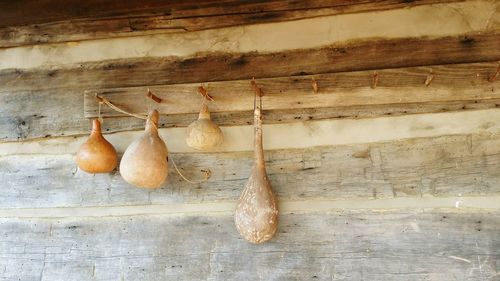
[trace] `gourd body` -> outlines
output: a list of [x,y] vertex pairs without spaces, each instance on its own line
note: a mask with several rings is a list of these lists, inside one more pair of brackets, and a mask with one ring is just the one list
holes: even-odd
[[210,112],[208,111],[208,107],[204,104],[201,109],[199,114],[199,118],[195,121],[191,123],[188,127],[186,131],[186,141],[187,145],[195,149],[200,150],[209,150],[215,148],[223,142],[223,134],[221,130],[218,125],[213,122],[210,117]]
[[118,161],[116,150],[102,135],[100,122],[97,119],[93,121],[92,131],[86,142],[81,145],[76,155],[76,161],[79,168],[89,173],[106,173],[110,172],[116,168]]
[[234,216],[236,228],[243,237],[250,242],[255,243],[261,243],[271,239],[277,230],[278,222],[278,210],[277,201],[266,173],[262,143],[262,123],[260,109],[258,108],[254,112],[255,130],[255,138],[254,151],[255,155],[254,164],[249,178],[241,195],[237,204]]
[[158,112],[153,110],[148,117],[144,134],[129,145],[122,158],[120,165],[120,173],[126,182],[140,188],[157,188],[161,186],[166,179],[168,174],[168,161],[167,163],[168,152],[167,148],[163,140],[159,137],[157,128],[158,118]]

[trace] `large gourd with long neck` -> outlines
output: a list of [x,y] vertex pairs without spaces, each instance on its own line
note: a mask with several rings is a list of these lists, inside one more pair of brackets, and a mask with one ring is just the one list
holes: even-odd
[[158,124],[159,115],[158,111],[154,110],[149,113],[144,134],[133,142],[126,150],[122,158],[120,165],[120,173],[127,182],[139,188],[157,188],[161,186],[166,179],[168,174],[168,164],[167,160],[168,152],[167,148],[163,140],[159,137],[157,124]]
[[262,140],[262,122],[261,109],[257,106],[254,112],[254,164],[249,178],[241,195],[237,204],[234,216],[236,228],[243,237],[250,242],[255,243],[261,243],[271,239],[277,230],[278,220],[278,208],[275,196],[266,173]]
[[116,168],[118,161],[116,150],[102,135],[101,130],[101,123],[96,119],[93,121],[91,134],[86,142],[81,145],[76,155],[76,161],[79,168],[89,173],[106,173],[110,172]]

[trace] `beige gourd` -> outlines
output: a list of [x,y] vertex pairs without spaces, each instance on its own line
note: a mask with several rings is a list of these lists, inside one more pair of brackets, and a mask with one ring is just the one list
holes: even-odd
[[278,220],[278,208],[275,196],[266,173],[263,148],[262,143],[262,120],[260,107],[256,107],[254,114],[254,164],[249,178],[241,195],[237,204],[234,216],[236,228],[243,237],[250,242],[255,243],[261,243],[271,239],[277,230]]
[[144,134],[128,146],[122,158],[120,165],[120,172],[125,181],[139,188],[157,188],[161,186],[166,179],[168,174],[168,161],[167,163],[168,152],[167,148],[163,140],[159,137],[157,124],[158,124],[159,115],[158,111],[154,110],[149,113],[147,120]]
[[187,145],[195,149],[200,150],[209,150],[215,148],[223,142],[223,134],[221,130],[218,125],[211,120],[210,113],[206,104],[203,104],[200,110],[198,119],[190,124],[187,128],[186,133],[186,141]]
[[76,161],[79,168],[89,173],[106,173],[110,172],[116,168],[118,162],[116,150],[102,135],[101,130],[101,124],[96,118],[92,124],[92,130],[90,135],[86,142],[81,145],[76,155]]

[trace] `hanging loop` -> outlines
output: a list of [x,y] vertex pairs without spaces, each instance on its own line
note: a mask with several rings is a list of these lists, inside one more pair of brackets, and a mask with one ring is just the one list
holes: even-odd
[[205,89],[202,85],[197,88],[198,92],[204,99],[204,101],[215,101],[213,97],[212,96],[208,94],[208,90],[206,89]]
[[318,84],[315,78],[313,76],[311,79],[311,83],[313,91],[315,94],[318,93]]
[[426,87],[430,87],[429,86],[433,80],[434,78],[433,71],[434,70],[430,69],[429,74],[428,74],[424,83]]
[[374,89],[378,86],[378,84],[379,76],[377,71],[374,71],[372,75],[372,79],[371,88]]
[[488,81],[490,82],[494,82],[497,79],[500,74],[500,62],[498,62],[498,65],[495,73],[489,77]]
[[157,103],[161,103],[162,101],[162,99],[152,93],[148,87],[147,91],[146,96],[147,97],[153,101]]

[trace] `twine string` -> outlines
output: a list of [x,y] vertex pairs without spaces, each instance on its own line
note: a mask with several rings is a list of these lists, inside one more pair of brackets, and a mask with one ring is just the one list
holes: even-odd
[[211,171],[208,169],[203,169],[200,171],[204,173],[204,179],[199,181],[193,181],[188,179],[181,173],[176,164],[173,158],[170,156],[169,158],[171,161],[176,171],[180,176],[182,179],[190,183],[195,184],[200,184],[207,181],[211,176]]
[[[100,96],[96,94],[96,98],[98,99],[99,103],[99,118],[103,118],[101,116],[101,104],[103,103],[110,107],[112,109],[118,112],[134,117],[144,120],[148,120],[148,117],[144,115],[132,113],[125,110],[115,105],[110,101],[104,97]],[[186,178],[180,171],[174,161],[172,157],[169,157],[176,171],[181,177],[181,178],[187,182],[194,184],[199,184],[208,181],[211,175],[211,171],[208,169],[204,169],[200,170],[204,173],[204,179],[200,181],[193,181]],[[149,122],[149,124],[153,126],[158,130],[158,125],[154,122]]]

